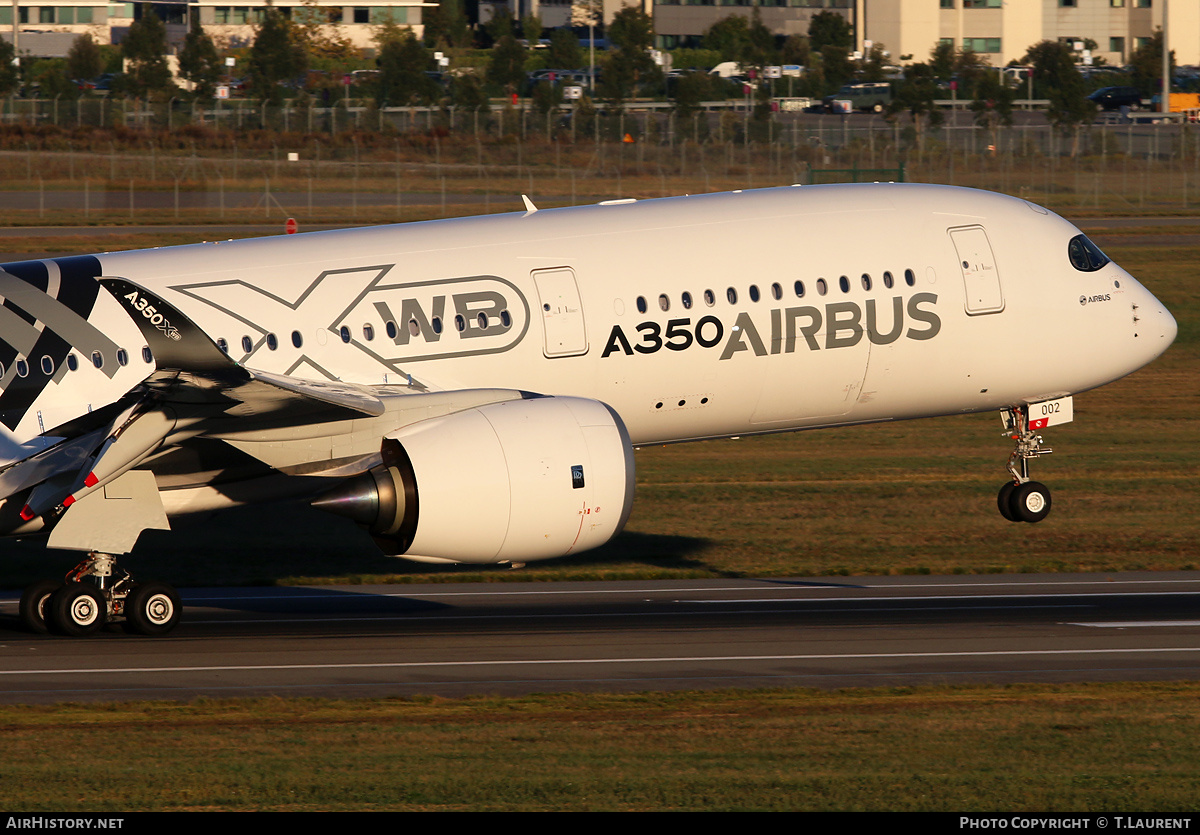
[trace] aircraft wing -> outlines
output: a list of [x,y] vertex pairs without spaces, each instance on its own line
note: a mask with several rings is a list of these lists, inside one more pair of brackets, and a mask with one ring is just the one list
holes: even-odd
[[155,359],[155,371],[119,401],[49,430],[44,436],[56,442],[0,470],[0,500],[28,491],[19,513],[25,522],[69,505],[124,474],[161,449],[168,438],[181,439],[200,434],[222,418],[236,418],[242,432],[257,423],[274,426],[382,416],[386,405],[372,390],[335,381],[313,381],[244,368],[229,357],[203,331],[175,307],[126,279],[106,278],[100,282],[123,304],[145,337]]

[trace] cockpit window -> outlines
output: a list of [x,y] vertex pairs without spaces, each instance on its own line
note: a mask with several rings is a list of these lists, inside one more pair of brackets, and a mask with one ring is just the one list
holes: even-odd
[[1081,234],[1071,239],[1068,246],[1068,255],[1071,263],[1078,270],[1086,272],[1098,271],[1111,260],[1092,242],[1085,235]]

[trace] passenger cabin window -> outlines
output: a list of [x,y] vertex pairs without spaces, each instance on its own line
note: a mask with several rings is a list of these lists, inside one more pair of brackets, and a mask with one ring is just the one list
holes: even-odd
[[348,344],[351,340],[351,334],[350,329],[344,325],[340,327],[339,332],[342,342]]
[[269,350],[274,351],[278,349],[278,341],[276,335],[273,333],[268,333],[266,337],[266,343]]
[[[153,363],[153,357],[151,349],[147,346],[143,346],[142,351],[142,357],[144,362],[148,364]],[[72,370],[74,370],[74,366],[72,364]]]
[[1080,234],[1071,239],[1068,245],[1068,257],[1073,267],[1079,271],[1088,272],[1098,271],[1110,261],[1099,248],[1084,235]]
[[241,344],[244,353],[250,353],[253,349],[253,343],[251,337],[247,335],[242,337]]
[[67,357],[67,363],[69,371],[76,371],[78,368],[78,357],[74,353],[70,353]]
[[643,314],[647,312],[647,303],[645,297],[639,296],[636,301],[636,305],[638,312]]
[[666,294],[660,294],[659,299],[659,306],[662,311],[665,312],[669,311],[670,305],[670,300]]
[[94,351],[92,355],[92,361],[94,366],[98,369],[102,369],[103,367],[104,361],[102,353],[98,351]]

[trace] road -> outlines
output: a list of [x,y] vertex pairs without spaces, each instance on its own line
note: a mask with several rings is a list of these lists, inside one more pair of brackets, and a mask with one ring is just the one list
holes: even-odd
[[85,640],[25,634],[17,629],[15,593],[0,598],[0,703],[250,696],[351,696],[509,694],[556,691],[628,691],[777,686],[845,687],[975,682],[1058,682],[1112,680],[1179,680],[1200,678],[1200,573],[1137,573],[1133,574],[761,579],[599,583],[520,583],[184,590],[185,620],[169,637],[153,639],[126,635],[116,626]]

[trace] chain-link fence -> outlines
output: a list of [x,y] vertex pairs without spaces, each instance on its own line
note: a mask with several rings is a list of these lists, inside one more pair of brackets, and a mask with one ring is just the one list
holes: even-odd
[[667,107],[539,112],[531,108],[499,107],[479,113],[430,108],[377,109],[348,100],[326,107],[235,102],[227,108],[200,112],[181,101],[146,106],[135,101],[94,99],[67,102],[6,100],[2,112],[7,129],[0,131],[0,209],[10,222],[36,217],[126,220],[302,216],[313,221],[384,221],[519,208],[522,192],[549,206],[619,197],[648,197],[794,183],[900,179],[971,186],[1017,194],[1061,211],[1120,207],[1142,211],[1186,210],[1200,201],[1200,126],[1185,122],[1125,121],[1058,129],[1046,123],[1041,113],[1023,113],[1017,125],[993,128],[974,124],[967,112],[952,113],[943,125],[917,127],[908,119],[779,112],[758,119],[750,108],[729,105],[681,114]]

